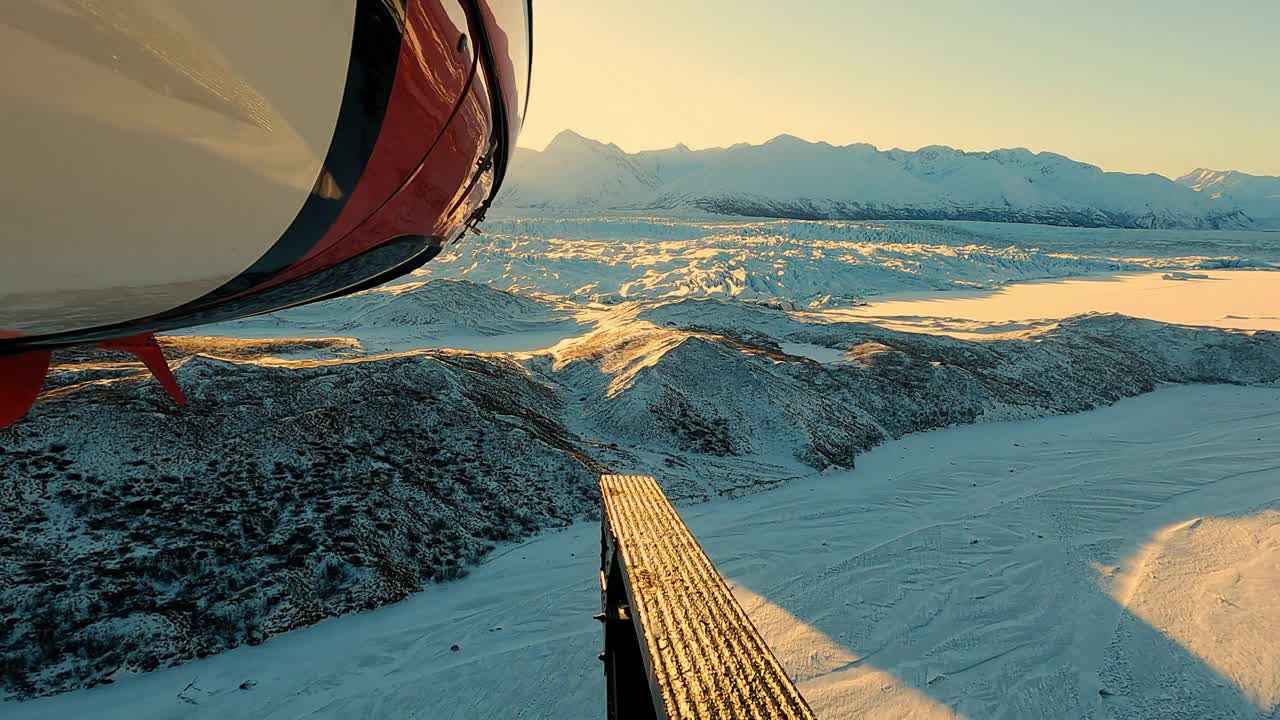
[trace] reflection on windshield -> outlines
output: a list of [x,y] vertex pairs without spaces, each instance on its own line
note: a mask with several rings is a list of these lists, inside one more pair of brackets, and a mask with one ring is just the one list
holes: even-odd
[[514,87],[509,86],[505,77],[503,83],[504,97],[512,101],[514,114],[517,125],[522,122],[527,104],[530,64],[530,17],[528,0],[489,0],[488,5],[495,22],[490,40],[496,62],[511,69],[510,77],[514,80]]

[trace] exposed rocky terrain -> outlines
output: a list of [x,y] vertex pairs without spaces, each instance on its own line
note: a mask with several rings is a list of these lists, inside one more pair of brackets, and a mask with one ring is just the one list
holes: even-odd
[[[98,352],[63,354],[47,395],[27,420],[0,434],[0,677],[7,695],[25,697],[107,682],[117,675],[181,662],[337,615],[396,601],[428,582],[456,578],[498,543],[595,513],[594,478],[602,469],[655,473],[677,500],[741,494],[819,469],[854,466],[858,454],[887,439],[945,425],[1080,411],[1176,382],[1275,383],[1280,380],[1280,334],[1180,327],[1118,316],[1086,316],[985,342],[899,332],[732,300],[640,300],[584,311],[583,330],[545,350],[510,354],[431,350],[368,355],[358,338],[277,339],[177,337],[164,339],[191,405],[179,412],[135,364]],[[511,296],[469,282],[437,281],[385,291],[399,302],[359,304],[386,326],[413,325],[412,308],[480,307],[493,325],[564,313],[557,301]],[[831,362],[787,351],[797,346],[827,349]],[[423,315],[421,326],[467,323],[465,318]]]
[[148,379],[101,378],[103,370],[63,370],[88,376],[90,383],[58,389],[22,424],[0,435],[0,672],[6,692],[22,696],[110,681],[116,672],[147,670],[267,637],[330,616],[394,602],[430,581],[457,578],[496,543],[593,511],[594,479],[600,467],[557,419],[561,402],[553,391],[504,358],[425,351],[372,360],[275,362],[194,356],[176,371],[191,405],[180,413]]

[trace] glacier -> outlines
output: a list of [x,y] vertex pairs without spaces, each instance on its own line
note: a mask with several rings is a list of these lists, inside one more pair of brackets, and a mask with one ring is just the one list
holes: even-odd
[[420,276],[469,280],[509,291],[547,294],[574,301],[613,303],[634,298],[719,296],[818,307],[854,303],[891,293],[999,287],[1005,283],[1132,271],[1178,271],[1229,268],[1271,268],[1280,261],[1280,236],[1259,231],[1170,231],[1087,229],[971,222],[862,222],[678,218],[644,215],[509,214],[496,211],[484,227],[483,242],[461,243],[445,250],[440,258],[420,271]]

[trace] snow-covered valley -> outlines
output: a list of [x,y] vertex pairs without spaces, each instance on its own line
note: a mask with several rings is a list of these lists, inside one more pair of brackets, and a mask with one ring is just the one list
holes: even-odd
[[[7,692],[19,698],[110,682],[111,686],[2,706],[16,717],[593,717],[599,708],[595,578],[594,476],[604,469],[658,475],[808,698],[825,718],[876,710],[883,717],[1154,717],[1260,717],[1276,707],[1280,657],[1262,642],[1280,622],[1267,593],[1280,588],[1273,566],[1280,369],[1280,235],[1254,231],[1102,230],[982,223],[856,222],[501,213],[410,279],[347,298],[164,338],[192,406],[178,413],[136,365],[99,353],[63,353],[46,396],[27,421],[0,435],[0,619],[0,663]],[[1212,574],[1203,592],[1182,597],[1149,569],[1240,568],[1238,588]],[[1246,638],[1208,597],[1210,590],[1256,617]]]
[[[1266,718],[1277,708],[1280,539],[1280,389],[1192,385],[1164,389],[1081,415],[961,427],[908,436],[859,455],[857,468],[807,476],[750,497],[683,507],[686,520],[820,718]],[[594,718],[601,713],[604,687],[599,665],[598,587],[599,524],[584,521],[523,543],[503,545],[464,580],[435,586],[394,605],[320,623],[265,642],[98,688],[3,708],[12,720],[79,717],[108,720],[356,718]]]

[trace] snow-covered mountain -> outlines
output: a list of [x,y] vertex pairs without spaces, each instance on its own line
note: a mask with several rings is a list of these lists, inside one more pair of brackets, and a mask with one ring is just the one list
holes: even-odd
[[542,151],[520,149],[498,203],[507,207],[605,210],[624,208],[686,209],[726,215],[847,220],[930,219],[977,220],[1096,227],[1221,229],[1255,227],[1248,212],[1159,175],[1112,173],[1056,154],[1019,149],[967,152],[937,145],[915,151],[881,150],[866,144],[838,146],[782,135],[761,145],[746,144],[694,151],[685,146],[633,154],[565,130]]
[[1202,193],[1212,200],[1226,207],[1239,207],[1254,220],[1258,227],[1280,230],[1280,177],[1252,175],[1232,170],[1222,171],[1199,168],[1175,180],[1180,184]]
[[641,165],[637,158],[624,152],[615,144],[605,144],[590,140],[568,131],[561,133],[541,152],[520,148],[500,197],[525,205],[564,207],[594,207],[609,206],[621,199],[636,199],[652,196],[661,184],[656,175]]

